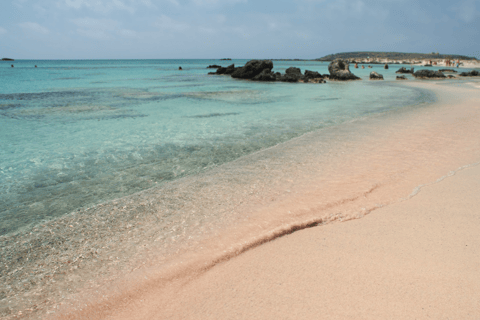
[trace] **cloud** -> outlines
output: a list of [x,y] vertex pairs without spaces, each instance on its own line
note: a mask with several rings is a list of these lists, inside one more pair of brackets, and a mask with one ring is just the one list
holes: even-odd
[[90,38],[98,40],[103,40],[108,39],[112,37],[112,32],[118,29],[119,24],[117,21],[109,19],[80,18],[71,21],[78,27],[77,32],[81,35]]
[[187,30],[190,29],[190,25],[187,24],[173,19],[165,15],[161,15],[156,21],[153,25],[158,28],[162,31],[167,31],[182,32]]
[[478,15],[479,14],[477,10],[476,9],[476,2],[478,1],[472,0],[464,0],[459,6],[458,4],[456,8],[453,9],[458,12],[457,13],[458,18],[459,18],[465,22],[468,23],[472,22]]
[[[91,10],[95,12],[103,13],[107,13],[114,10],[121,10],[126,11],[130,13],[134,13],[136,9],[132,6],[126,5],[123,1],[119,0],[64,0],[64,4],[68,7],[75,9],[79,9],[84,8]],[[136,3],[142,3],[147,5],[151,5],[150,1],[143,0],[138,2],[134,1]]]
[[247,3],[247,0],[192,0],[192,1],[195,5],[202,6],[207,6],[216,5],[217,3],[224,4],[246,3]]
[[33,22],[23,22],[25,23],[20,23],[19,26],[23,28],[26,31],[30,31],[43,34],[48,34],[49,32],[50,31],[46,28],[42,26],[37,23]]
[[1,27],[0,28],[0,35],[8,33],[7,32],[7,30]]
[[124,29],[119,29],[117,33],[121,36],[125,38],[133,38],[137,37],[137,32],[136,32],[132,30]]

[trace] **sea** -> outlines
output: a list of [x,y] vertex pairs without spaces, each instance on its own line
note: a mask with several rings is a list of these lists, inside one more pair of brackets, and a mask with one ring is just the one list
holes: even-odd
[[[80,227],[79,221],[59,223],[79,213],[89,224],[81,234],[87,239],[94,236],[86,228],[96,228],[94,219],[107,230],[114,230],[109,236],[129,230],[132,217],[119,219],[126,229],[115,228],[115,220],[100,220],[96,215],[102,206],[114,206],[116,215],[127,214],[114,204],[148,200],[150,195],[161,192],[176,204],[165,204],[166,220],[159,221],[175,231],[175,215],[189,208],[189,222],[201,231],[210,204],[204,203],[197,217],[191,206],[192,199],[185,199],[173,188],[186,181],[206,181],[211,173],[221,180],[218,169],[249,158],[254,164],[260,153],[314,132],[325,132],[324,139],[339,139],[328,130],[364,119],[372,118],[410,108],[422,108],[436,101],[435,95],[426,90],[403,85],[401,81],[395,81],[397,69],[411,65],[391,65],[386,71],[382,64],[363,69],[350,68],[362,81],[339,82],[331,81],[321,84],[255,82],[235,79],[222,75],[209,75],[209,64],[243,66],[249,60],[21,60],[0,63],[0,231],[3,277],[0,293],[0,313],[10,316],[36,299],[33,294],[17,305],[12,301],[36,289],[41,297],[50,296],[41,289],[57,271],[39,269],[58,250],[69,252],[71,238],[64,232]],[[274,61],[274,71],[284,73],[288,66],[328,74],[328,62],[312,61]],[[234,175],[229,171],[228,180],[236,179],[236,188],[241,188],[243,170],[237,170]],[[385,81],[369,81],[369,75],[372,70],[384,75]],[[27,274],[20,271],[29,254],[32,265]],[[203,187],[203,199],[216,196]],[[35,247],[50,251],[44,254],[34,253]],[[57,236],[48,241],[41,240],[56,232]],[[231,204],[223,216],[236,209]],[[74,264],[72,248],[72,254],[65,261]],[[166,238],[156,233],[155,240]],[[93,246],[96,255],[101,248]],[[34,268],[39,275],[34,278]]]

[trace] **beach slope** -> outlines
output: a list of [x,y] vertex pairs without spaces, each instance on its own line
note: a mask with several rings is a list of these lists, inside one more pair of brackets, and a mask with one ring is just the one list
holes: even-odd
[[169,298],[153,293],[129,308],[113,315],[113,319],[480,319],[480,238],[478,234],[480,227],[480,166],[459,170],[455,175],[423,188],[417,195],[407,200],[380,209],[361,219],[302,230],[256,248],[214,268],[197,279],[168,290]]

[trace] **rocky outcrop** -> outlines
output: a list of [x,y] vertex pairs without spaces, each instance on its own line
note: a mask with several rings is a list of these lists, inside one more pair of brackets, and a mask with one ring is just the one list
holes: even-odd
[[401,67],[400,69],[396,71],[396,73],[407,74],[413,74],[414,72],[414,68],[412,68],[409,70],[404,67]]
[[297,82],[304,79],[300,69],[295,67],[289,67],[291,68],[287,68],[284,75],[280,74],[277,76],[277,80],[279,81],[286,82]]
[[270,81],[293,82],[302,82],[325,83],[324,78],[328,78],[328,75],[321,75],[320,73],[313,71],[305,70],[305,74],[302,74],[301,69],[294,67],[287,68],[285,74],[277,73],[272,72],[273,64],[271,60],[251,60],[242,67],[235,67],[233,64],[227,67],[218,67],[216,72],[209,72],[210,75],[230,75],[234,78],[251,80],[256,81]]
[[301,69],[299,68],[294,67],[290,67],[286,69],[285,73],[289,75],[294,75],[300,77],[302,76]]
[[220,75],[225,74],[226,70],[226,68],[224,67],[219,67],[215,73],[216,74]]
[[298,75],[294,74],[277,74],[277,81],[286,82],[297,82],[301,79],[300,78]]
[[379,74],[376,72],[371,72],[370,75],[370,80],[384,80],[383,75]]
[[438,71],[443,72],[448,72],[457,73],[457,71],[453,69],[441,69]]
[[305,70],[304,75],[304,80],[310,80],[319,79],[323,79],[324,77],[319,73],[315,71]]
[[229,65],[226,69],[224,74],[230,75],[234,72],[236,68],[235,68],[234,64],[230,64],[232,65]]
[[396,80],[409,80],[404,76],[398,76],[397,75]]
[[445,76],[442,72],[438,71],[428,70],[423,69],[413,73],[413,75],[415,78],[426,79],[444,79],[445,77]]
[[252,80],[257,81],[277,81],[275,73],[267,69],[264,69],[261,73],[252,78]]
[[8,58],[2,58],[2,61],[14,61],[14,59]]
[[349,69],[349,63],[341,59],[336,59],[330,63],[328,67],[328,68],[330,75],[330,79],[343,81],[350,80],[359,80],[360,78],[351,73]]
[[219,65],[210,65],[206,68],[208,69],[209,68],[216,68],[217,69],[222,67]]
[[245,66],[236,69],[231,75],[233,78],[246,79],[252,79],[261,73],[265,70],[271,71],[273,68],[273,64],[271,60],[251,60],[245,64]]
[[477,70],[473,70],[469,72],[463,72],[458,75],[464,77],[468,76],[471,77],[477,76],[480,76],[480,74]]

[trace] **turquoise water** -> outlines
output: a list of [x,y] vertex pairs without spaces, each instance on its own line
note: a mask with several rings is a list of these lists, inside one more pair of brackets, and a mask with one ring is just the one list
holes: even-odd
[[[427,92],[398,85],[394,82],[395,72],[401,65],[391,66],[389,70],[384,70],[382,65],[375,65],[373,69],[350,69],[365,80],[345,83],[331,82],[320,84],[260,83],[233,79],[228,76],[209,76],[206,67],[211,64],[242,66],[247,60],[221,61],[213,60],[98,60],[94,61],[20,61],[0,63],[0,236],[17,231],[23,227],[66,214],[78,209],[134,193],[188,175],[192,175],[315,130],[365,117],[431,101],[435,98]],[[327,62],[274,61],[274,71],[283,71],[292,66],[328,74]],[[387,81],[377,82],[368,81],[368,75],[373,70],[383,74]]]

